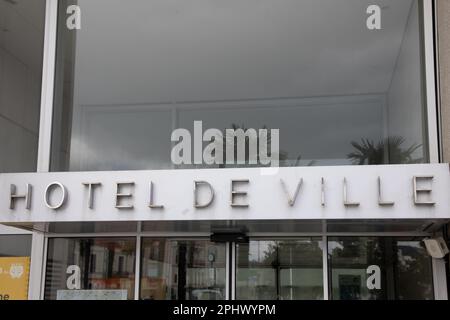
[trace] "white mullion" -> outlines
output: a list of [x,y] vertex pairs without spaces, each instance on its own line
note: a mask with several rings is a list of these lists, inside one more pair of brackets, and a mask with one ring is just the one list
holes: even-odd
[[225,267],[226,273],[226,277],[225,282],[226,280],[225,291],[225,300],[230,300],[230,292],[231,288],[230,287],[231,267],[230,258],[231,260],[231,249],[230,251],[231,244],[232,243],[228,242],[226,244],[226,260],[225,258],[226,263]]
[[434,23],[433,0],[425,0],[423,3],[423,16],[424,38],[424,51],[425,69],[427,113],[428,141],[429,146],[430,163],[439,163],[440,159],[439,150],[438,113],[436,86],[435,61],[434,28]]
[[53,110],[54,86],[56,59],[57,21],[58,23],[58,0],[46,0],[45,23],[45,30],[43,54],[43,65],[42,74],[41,95],[40,116],[39,133],[37,167],[37,172],[49,172],[50,168],[51,144]]
[[141,247],[142,237],[139,233],[136,238],[136,247],[135,268],[135,283],[134,300],[139,300],[140,286],[140,280],[141,260]]
[[47,238],[44,234],[44,245],[42,259],[43,259],[42,263],[41,278],[41,282],[40,286],[41,286],[40,298],[42,301],[45,297],[45,292],[46,272],[47,265],[48,245],[48,236]]
[[324,234],[322,238],[323,248],[322,247],[323,255],[322,254],[323,262],[323,299],[325,300],[329,300],[329,288],[328,267],[328,240],[326,234]]
[[231,253],[231,296],[231,300],[236,300],[236,243],[232,242]]

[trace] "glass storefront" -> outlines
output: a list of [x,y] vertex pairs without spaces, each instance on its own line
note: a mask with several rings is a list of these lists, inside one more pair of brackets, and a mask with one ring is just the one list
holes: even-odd
[[19,172],[32,172],[36,171],[38,147],[41,87],[43,58],[45,8],[46,0],[35,0],[31,1],[0,1],[0,151],[0,173]]
[[[327,237],[328,259],[325,259],[323,237],[302,237],[272,240],[253,238],[247,243],[234,244],[214,243],[206,239],[183,239],[142,237],[140,252],[136,252],[136,238],[49,238],[45,282],[45,299],[115,299],[135,299],[134,292],[138,289],[139,295],[136,299],[150,300],[227,300],[233,296],[238,300],[323,300],[326,286],[323,269],[328,269],[329,299],[338,300],[434,300],[433,274],[431,258],[427,253],[421,240],[415,238],[379,237]],[[139,281],[135,284],[136,256],[140,255]],[[235,258],[231,258],[233,250],[226,250],[228,244],[235,248]],[[234,261],[234,268],[227,261]]]
[[[51,168],[55,171],[129,170],[266,166],[261,153],[275,157],[281,166],[303,166],[426,163],[430,161],[427,138],[421,0],[373,0],[369,4],[381,6],[382,27],[379,31],[367,28],[367,0],[307,0],[297,1],[247,0],[234,2],[202,1],[129,0],[125,9],[122,1],[100,0],[60,0]],[[72,4],[78,5],[82,13],[81,30],[69,30],[66,26],[66,7]],[[244,139],[245,158],[240,163],[235,157],[236,137],[226,132],[240,129],[248,134]],[[202,153],[210,143],[216,147],[213,161],[195,158],[194,154]],[[186,143],[181,162],[174,161],[172,153],[180,142]],[[254,156],[251,146],[251,139],[265,142]],[[217,129],[219,134],[213,137],[206,134],[208,129]],[[269,137],[251,135],[268,129]],[[184,129],[183,138],[171,135],[179,129]],[[272,136],[273,130],[279,130],[279,136]]]

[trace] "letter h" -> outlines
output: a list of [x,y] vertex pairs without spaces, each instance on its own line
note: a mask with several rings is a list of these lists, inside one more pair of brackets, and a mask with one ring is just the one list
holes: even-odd
[[12,210],[16,209],[15,208],[15,204],[16,200],[20,199],[24,199],[26,203],[26,209],[29,210],[31,209],[31,204],[32,186],[29,184],[25,185],[27,190],[25,195],[20,195],[16,194],[17,190],[17,189],[16,185],[12,184],[11,183],[10,190],[10,204],[9,208]]

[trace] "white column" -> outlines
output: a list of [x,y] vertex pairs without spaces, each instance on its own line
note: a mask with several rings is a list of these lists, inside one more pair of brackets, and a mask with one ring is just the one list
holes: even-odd
[[56,59],[57,18],[58,12],[58,0],[46,0],[45,25],[42,78],[41,97],[39,136],[38,148],[37,171],[40,172],[48,172],[50,168],[51,136],[52,130],[53,103],[54,89],[54,83]]
[[[438,300],[448,300],[447,285],[446,273],[445,266],[445,260],[443,259],[432,259],[433,279],[435,299]],[[449,258],[444,258],[447,259]]]
[[41,300],[41,287],[43,274],[44,252],[44,248],[45,238],[43,233],[34,232],[32,236],[31,257],[31,261],[29,277],[28,300]]

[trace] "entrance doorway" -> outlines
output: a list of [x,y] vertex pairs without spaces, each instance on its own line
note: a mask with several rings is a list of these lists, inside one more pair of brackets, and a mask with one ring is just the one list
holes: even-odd
[[159,300],[226,300],[226,295],[227,272],[226,267],[226,245],[212,243],[207,240],[177,240],[146,238],[142,240],[140,292],[140,299]]

